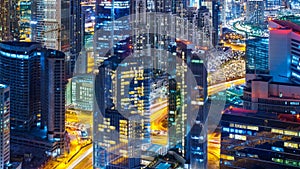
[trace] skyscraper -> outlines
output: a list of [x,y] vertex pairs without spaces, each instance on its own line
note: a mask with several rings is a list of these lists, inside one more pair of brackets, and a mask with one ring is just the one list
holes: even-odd
[[[178,114],[179,118],[176,120],[180,120],[174,124],[182,131],[176,132],[180,135],[176,135],[175,133],[170,133],[170,137],[180,138],[174,148],[178,148],[180,153],[185,159],[190,168],[206,168],[207,162],[207,140],[206,135],[207,127],[205,123],[207,116],[207,112],[206,108],[207,104],[207,72],[203,60],[196,55],[192,53],[193,49],[193,44],[188,41],[180,40],[176,42],[177,44],[177,54],[179,58],[182,58],[187,67],[191,70],[193,77],[189,78],[195,78],[196,90],[191,85],[185,86],[185,84],[189,81],[187,72],[181,70],[181,66],[176,68],[176,71],[184,77],[184,83],[180,82],[177,82],[177,86],[181,92],[187,93],[186,95],[180,94],[181,103],[180,108]],[[200,107],[190,105],[184,101],[182,101],[187,99],[192,100],[197,105]],[[200,93],[194,99],[192,93],[196,92],[197,91]],[[195,108],[196,110],[195,114],[191,113]]]
[[0,119],[0,127],[1,132],[0,135],[0,150],[1,154],[0,159],[0,166],[1,168],[5,168],[5,165],[9,163],[10,159],[10,91],[8,86],[3,84],[0,84],[0,112],[1,110]]
[[35,33],[33,41],[36,41],[41,43],[45,46],[50,49],[54,49],[65,52],[69,51],[70,45],[70,4],[65,0],[51,0],[47,1],[43,0],[36,0],[36,14],[37,24]]
[[219,41],[220,33],[220,26],[221,22],[220,24],[221,18],[221,3],[216,0],[214,0],[212,3],[212,27],[213,25],[212,42],[213,46],[214,46],[218,45]]
[[264,25],[265,18],[264,17],[265,2],[262,0],[248,0],[246,3],[246,23],[253,26],[259,27]]
[[59,154],[63,154],[64,150],[65,126],[65,91],[67,79],[66,78],[66,66],[65,57],[64,53],[54,50],[48,49],[44,54],[41,59],[41,67],[42,73],[41,80],[42,78],[41,90],[43,94],[42,101],[42,123],[47,123],[47,134],[48,140],[52,140],[58,142],[57,149]]
[[[95,86],[96,104],[94,116],[94,135],[93,139],[94,143],[94,167],[99,169],[106,168],[136,168],[140,167],[140,148],[137,147],[142,145],[143,131],[144,126],[142,121],[137,122],[138,119],[142,120],[141,113],[133,111],[131,112],[127,101],[121,99],[116,95],[124,94],[129,95],[128,90],[119,88],[121,87],[117,84],[123,81],[122,83],[128,83],[125,78],[119,77],[123,74],[130,77],[130,72],[117,72],[117,68],[121,61],[118,57],[113,56],[103,62],[99,68],[99,72],[95,80]],[[123,108],[118,109],[118,104],[121,106],[122,102],[129,111]],[[125,99],[127,97],[121,97]]]
[[[84,34],[85,30],[84,23],[84,17],[82,12],[81,1],[82,0],[71,0],[70,3],[70,51],[70,57],[67,64],[67,76],[70,77],[72,76],[75,68],[75,64],[78,58],[80,53],[82,50],[84,46]],[[84,56],[82,57],[87,57],[85,56]],[[82,59],[87,59],[85,58],[84,58]],[[87,64],[85,63],[84,63],[82,64]]]
[[0,40],[16,40],[18,37],[19,29],[17,13],[17,6],[18,0],[1,0],[0,2],[0,6],[1,10],[0,15],[1,26],[0,33]]
[[[95,50],[95,65],[100,65],[98,64],[111,56],[113,56],[115,52],[114,48],[114,44],[129,37],[130,32],[130,26],[128,17],[130,13],[130,0],[120,0],[110,1],[100,0],[96,0],[96,13],[95,36],[94,41]],[[119,19],[123,17],[125,19]]]
[[[185,40],[190,38],[197,39],[198,32],[193,29],[195,25],[189,27],[185,24],[193,21],[186,20],[184,10],[187,1],[174,1],[175,8],[180,10],[174,16],[181,14],[180,17],[172,17],[169,12],[166,16],[153,14],[146,17],[141,14],[153,8],[145,8],[144,3],[140,1],[134,1],[136,9],[132,9],[134,16],[130,18],[133,24],[129,26],[128,19],[113,19],[112,12],[117,13],[116,17],[120,17],[118,12],[123,12],[123,16],[128,16],[126,4],[123,9],[117,10],[120,2],[116,1],[116,6],[111,2],[99,1],[97,8],[99,8],[97,26],[100,31],[96,33],[98,62],[99,67],[95,78],[96,104],[94,118],[94,168],[118,168],[121,164],[125,168],[139,167],[143,153],[148,151],[147,147],[151,147],[150,126],[152,100],[151,95],[154,78],[161,74],[165,77],[171,79],[170,84],[166,86],[173,95],[168,99],[173,103],[169,106],[170,110],[168,120],[170,131],[170,144],[167,148],[174,149],[186,159],[187,165],[191,168],[205,168],[207,160],[206,153],[206,129],[205,122],[207,115],[205,106],[207,98],[206,89],[206,78],[207,74],[203,60],[194,55],[195,44],[191,41]],[[133,31],[133,36],[124,40],[120,40],[130,35],[127,31]],[[194,84],[185,83],[191,79],[195,79]],[[158,11],[164,11],[160,5]],[[159,1],[154,1],[163,6]],[[123,30],[121,36],[118,34]]]
[[29,42],[32,40],[32,36],[33,30],[34,22],[32,22],[34,18],[33,16],[34,12],[32,12],[34,8],[33,5],[34,4],[32,1],[28,0],[19,0],[17,3],[17,10],[16,10],[18,21],[18,27],[19,27],[17,31],[18,37],[16,40],[24,41]]
[[37,115],[41,113],[41,107],[40,100],[41,94],[39,88],[36,86],[40,86],[40,58],[41,52],[37,51],[42,47],[37,43],[27,43],[5,42],[0,43],[0,59],[1,63],[0,70],[0,81],[10,86],[10,96],[11,100],[10,102],[11,110],[11,125],[13,128],[17,128],[21,130],[30,130],[31,127],[35,125]]
[[[15,144],[28,146],[28,144],[33,147],[52,153],[54,156],[63,152],[65,128],[65,87],[66,83],[65,68],[65,55],[61,52],[44,48],[40,43],[32,42],[2,42],[0,45],[0,60],[1,64],[0,69],[0,81],[9,85],[10,87],[10,123],[13,135],[12,140]],[[35,133],[43,133],[46,135],[39,135],[37,140]]]
[[269,58],[269,50],[268,52],[269,46],[269,38],[265,37],[248,37],[248,38],[246,41],[246,73],[249,74],[253,74],[255,73],[260,74],[264,74],[268,73],[269,67],[268,68]]

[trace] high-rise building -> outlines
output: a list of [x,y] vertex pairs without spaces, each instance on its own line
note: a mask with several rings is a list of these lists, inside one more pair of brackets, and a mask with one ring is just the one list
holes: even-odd
[[246,3],[246,23],[253,26],[260,27],[264,25],[265,18],[264,17],[265,4],[264,0],[248,0]]
[[54,49],[65,52],[69,51],[70,45],[70,4],[65,0],[36,0],[36,14],[37,24],[35,33],[33,41],[36,41],[41,43],[45,46],[50,49]]
[[300,120],[299,115],[277,115],[273,113],[269,113],[237,108],[229,108],[224,111],[221,121],[221,144],[220,167],[221,169],[242,168],[252,169],[263,168],[269,168],[280,169],[284,168],[295,169],[300,167],[299,144],[300,132],[299,134]]
[[214,46],[218,45],[219,41],[220,33],[221,15],[221,3],[217,1],[213,1],[212,4],[213,9],[212,10],[212,24],[213,28],[212,37],[213,35],[212,40],[212,42],[213,46]]
[[[93,164],[95,168],[136,168],[140,167],[140,148],[143,138],[143,130],[144,126],[141,114],[143,111],[140,112],[134,108],[130,111],[131,99],[126,97],[129,93],[128,89],[130,82],[125,77],[125,76],[134,78],[135,75],[134,70],[130,71],[125,71],[119,72],[116,70],[121,62],[117,57],[113,56],[103,62],[102,66],[99,67],[99,72],[95,80],[95,92],[96,104],[94,116],[94,135],[93,139],[94,143],[94,157]],[[125,86],[121,89],[120,83],[123,79],[123,84],[127,83],[127,86]],[[122,97],[121,95],[127,95]],[[124,98],[122,99],[116,97],[118,97]]]
[[[175,112],[179,117],[175,118],[178,120],[173,124],[181,131],[176,131],[176,133],[170,133],[170,138],[174,137],[177,138],[177,143],[169,148],[177,148],[179,152],[185,159],[190,168],[206,168],[207,162],[207,146],[206,133],[207,127],[205,123],[207,116],[206,104],[207,100],[207,74],[205,66],[203,60],[196,55],[192,53],[194,47],[192,43],[188,41],[180,40],[176,42],[177,44],[177,53],[178,57],[183,59],[183,61],[189,69],[190,69],[197,86],[197,90],[199,90],[199,95],[195,98],[192,97],[192,93],[196,91],[190,85],[185,87],[185,83],[177,82],[177,86],[179,89],[180,93],[185,92],[188,94],[184,95],[180,94],[180,99],[183,104],[179,105],[179,112]],[[182,100],[187,100],[185,99],[190,99],[198,105],[200,105],[196,114],[191,113],[189,109],[190,107]],[[189,81],[186,74],[187,72],[183,71],[184,66],[181,65],[176,67],[177,74],[183,77],[185,82]],[[169,140],[173,143],[175,141]]]
[[269,45],[269,38],[265,37],[248,37],[246,41],[246,73],[249,74],[264,74],[268,73],[269,67],[268,68],[269,58],[269,49],[268,51]]
[[12,128],[17,128],[23,130],[30,130],[31,127],[35,125],[37,115],[41,113],[41,107],[40,100],[41,94],[39,88],[36,86],[40,86],[40,54],[39,49],[41,49],[41,45],[37,43],[32,43],[2,42],[0,45],[0,59],[1,63],[0,70],[0,81],[10,86],[10,94],[11,102],[10,100],[11,112],[11,124]]
[[66,69],[65,54],[56,50],[52,50],[48,49],[44,54],[41,59],[41,68],[42,72],[41,79],[42,80],[41,85],[41,90],[43,94],[42,101],[42,123],[47,123],[47,136],[48,140],[52,140],[57,142],[56,147],[58,154],[63,154],[64,151],[65,137],[65,91],[67,79],[66,78]]
[[[42,44],[34,42],[2,42],[0,45],[0,60],[1,64],[0,69],[1,70],[0,79],[1,83],[5,83],[10,86],[10,123],[13,135],[12,142],[21,145],[30,146],[41,149],[43,151],[51,152],[54,156],[63,152],[65,128],[65,86],[66,82],[65,69],[65,57],[64,53],[54,50],[47,49],[42,47]],[[37,133],[44,133],[38,135],[38,139],[35,135]]]
[[17,3],[17,18],[19,18],[18,23],[19,28],[17,34],[18,32],[18,38],[15,40],[30,42],[32,38],[33,28],[34,24],[31,24],[35,22],[32,22],[34,18],[32,15],[33,15],[33,1],[27,0],[19,0]]
[[282,0],[266,0],[265,3],[265,9],[268,10],[276,10],[280,9],[280,8],[282,4]]
[[[140,168],[141,155],[151,147],[150,126],[151,113],[150,109],[152,101],[151,94],[154,79],[159,72],[165,76],[174,80],[169,84],[171,87],[170,92],[175,92],[169,100],[172,104],[169,114],[174,114],[167,120],[172,130],[167,133],[172,135],[169,140],[173,143],[169,145],[169,149],[173,148],[186,159],[187,165],[191,168],[205,168],[207,160],[205,123],[207,115],[205,106],[207,98],[206,89],[206,79],[207,73],[202,59],[193,54],[195,47],[191,41],[184,40],[175,42],[176,36],[193,36],[196,31],[192,32],[193,27],[180,27],[175,24],[191,23],[185,17],[186,1],[172,1],[172,8],[180,17],[169,19],[162,16],[156,20],[149,20],[139,13],[149,11],[153,8],[145,8],[143,1],[136,1],[135,8],[130,10],[129,1],[123,1],[122,10],[118,1],[109,2],[105,1],[97,1],[98,14],[95,28],[100,32],[96,32],[97,44],[96,54],[98,58],[97,65],[100,65],[95,80],[95,93],[96,103],[94,118],[94,154],[93,158],[95,168],[119,168],[122,164],[124,168]],[[130,11],[137,16],[131,26],[127,20],[120,17],[129,15]],[[192,73],[195,80],[194,86],[186,84]],[[191,113],[191,107],[190,102],[198,106],[195,114]],[[167,7],[158,1],[154,1],[164,7],[159,6],[158,11],[163,12]],[[161,51],[166,50],[171,42],[173,45],[170,53],[166,54]],[[138,31],[143,29],[154,32],[142,33]],[[128,39],[129,31],[134,31],[134,35]],[[192,97],[192,93],[198,93],[199,95]],[[149,28],[143,28],[148,24]],[[178,58],[183,60],[176,62]]]
[[269,65],[270,73],[273,77],[275,81],[285,82],[292,81],[299,84],[300,82],[300,64],[299,66],[300,60],[300,36],[298,32],[300,31],[300,25],[297,24],[290,21],[280,20],[273,20],[269,22],[269,28],[270,32],[269,43]]
[[1,23],[0,36],[1,40],[5,41],[6,40],[16,40],[18,37],[18,33],[19,29],[17,13],[17,6],[18,0],[1,0],[0,3],[1,12],[0,13]]
[[[98,64],[113,55],[117,51],[113,50],[114,46],[116,43],[129,37],[130,33],[130,26],[128,17],[130,13],[130,0],[117,0],[113,1],[97,0],[96,3],[95,38],[96,44],[94,44],[95,48],[95,65],[100,65]],[[123,19],[119,19],[123,17]]]
[[0,167],[3,168],[10,162],[10,91],[8,86],[3,84],[0,84],[0,109],[1,113],[0,118],[0,131],[1,129],[0,138],[0,149],[1,153],[0,160]]
[[[71,11],[70,18],[70,57],[67,64],[67,76],[70,77],[74,74],[75,68],[75,64],[77,60],[79,57],[80,52],[83,52],[84,55],[84,51],[82,51],[84,46],[84,31],[85,33],[84,26],[84,17],[82,12],[81,1],[82,0],[71,0],[70,3],[70,13]],[[87,56],[82,56],[85,57]],[[85,59],[87,58],[82,58]],[[87,63],[82,63],[85,64]]]

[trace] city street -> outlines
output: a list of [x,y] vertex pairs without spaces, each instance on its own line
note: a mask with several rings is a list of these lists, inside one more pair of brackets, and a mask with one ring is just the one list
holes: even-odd
[[213,85],[208,87],[208,95],[212,95],[218,92],[223,91],[229,88],[234,85],[241,85],[245,83],[245,78],[241,78],[241,79],[234,80],[232,81],[224,82],[219,84]]
[[220,133],[215,132],[213,133],[208,135],[208,168],[211,169],[219,169],[220,167],[219,163],[220,157]]
[[92,163],[92,153],[90,154],[79,163],[73,168],[75,169],[91,169],[93,168]]

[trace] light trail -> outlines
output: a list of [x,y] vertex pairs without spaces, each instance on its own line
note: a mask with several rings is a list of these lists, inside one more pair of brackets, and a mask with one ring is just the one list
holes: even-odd
[[245,78],[241,78],[241,79],[234,80],[232,81],[224,82],[219,84],[213,85],[208,87],[208,95],[211,95],[221,91],[225,90],[229,88],[233,85],[240,85],[245,83]]
[[93,152],[93,147],[90,148],[85,152],[83,154],[82,153],[80,157],[76,158],[76,160],[75,160],[66,168],[68,169],[72,169],[77,165],[90,154]]

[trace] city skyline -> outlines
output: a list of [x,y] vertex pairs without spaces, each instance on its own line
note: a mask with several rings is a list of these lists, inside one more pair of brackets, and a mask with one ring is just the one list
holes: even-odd
[[233,168],[254,169],[261,168],[287,169],[300,168],[299,148],[300,126],[300,1],[276,0],[103,0],[0,0],[0,150],[0,168],[7,169],[200,169],[228,169]]

